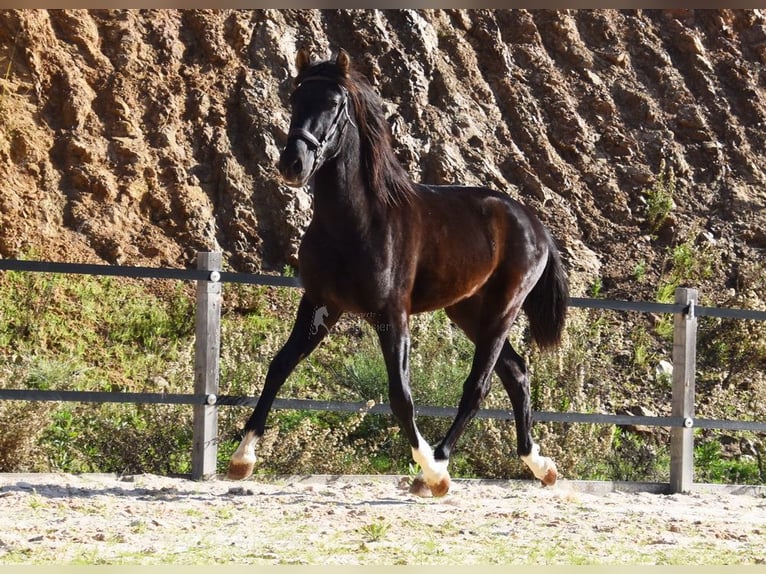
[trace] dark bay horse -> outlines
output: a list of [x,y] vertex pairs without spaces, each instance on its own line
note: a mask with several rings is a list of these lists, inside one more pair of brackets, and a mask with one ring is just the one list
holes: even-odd
[[[559,344],[568,305],[568,287],[557,249],[548,231],[530,210],[507,195],[485,188],[415,184],[395,158],[390,131],[378,99],[365,77],[354,68],[347,53],[341,50],[336,59],[312,64],[306,51],[300,50],[296,59],[297,75],[291,99],[292,115],[287,142],[279,161],[279,171],[287,184],[298,188],[311,182],[314,199],[314,212],[299,249],[299,275],[305,290],[290,337],[270,364],[261,397],[245,426],[244,436],[229,465],[228,478],[241,479],[250,475],[254,467],[256,442],[264,433],[265,421],[277,393],[298,362],[310,354],[344,312],[361,314],[376,331],[388,372],[390,405],[421,469],[420,483],[424,482],[435,496],[445,495],[449,488],[448,459],[468,422],[474,417],[489,389],[494,370],[511,398],[517,433],[517,452],[536,477],[548,486],[554,484],[558,475],[553,460],[542,456],[532,438],[529,384],[525,363],[508,341],[508,331],[522,308],[528,317],[532,338],[541,349]],[[409,382],[409,315],[443,308],[475,345],[475,352],[454,423],[433,450],[417,430]]]

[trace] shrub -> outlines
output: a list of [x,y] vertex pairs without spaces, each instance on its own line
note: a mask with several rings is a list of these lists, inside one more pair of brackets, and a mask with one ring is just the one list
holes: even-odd
[[31,472],[48,470],[43,463],[37,444],[45,428],[49,423],[49,417],[56,407],[53,403],[30,402],[0,401],[0,462],[0,472]]
[[655,181],[651,188],[645,191],[647,221],[652,232],[654,232],[661,228],[675,207],[674,197],[676,192],[676,180],[675,173],[672,166],[667,165],[663,158],[660,164],[659,172]]

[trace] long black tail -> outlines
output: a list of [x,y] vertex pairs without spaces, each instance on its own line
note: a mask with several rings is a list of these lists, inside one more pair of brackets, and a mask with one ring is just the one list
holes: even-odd
[[537,283],[524,301],[523,308],[528,317],[532,337],[541,349],[553,348],[560,343],[566,319],[569,295],[568,280],[561,263],[559,251],[553,239],[548,234],[549,246],[549,253],[546,267]]

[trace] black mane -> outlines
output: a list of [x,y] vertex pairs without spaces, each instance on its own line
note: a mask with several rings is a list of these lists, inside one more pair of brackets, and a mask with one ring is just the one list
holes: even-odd
[[319,76],[334,80],[347,89],[353,103],[354,113],[359,130],[362,171],[366,188],[387,205],[395,205],[408,202],[413,193],[413,182],[396,157],[392,144],[392,137],[390,127],[384,115],[380,100],[364,75],[353,67],[346,76],[332,60],[313,65],[300,73],[296,79],[296,86],[311,76]]

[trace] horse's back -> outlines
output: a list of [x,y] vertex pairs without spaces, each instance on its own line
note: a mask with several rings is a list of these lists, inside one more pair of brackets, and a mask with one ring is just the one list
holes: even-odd
[[533,213],[522,204],[509,196],[488,188],[461,186],[422,186],[417,187],[418,203],[413,208],[418,211],[419,257],[412,293],[413,311],[428,310],[450,305],[480,291],[488,284],[502,285],[501,290],[517,288],[527,273],[536,270],[547,256],[548,243],[542,225]]
[[493,209],[501,206],[508,218],[522,222],[532,221],[536,224],[541,224],[536,216],[526,205],[507,194],[488,187],[455,185],[420,185],[416,187],[418,197],[430,208],[441,205],[444,209],[463,208],[462,215],[470,216],[474,214],[485,219]]
[[487,187],[469,186],[434,186],[422,185],[417,187],[418,195],[424,207],[424,219],[439,219],[442,225],[450,225],[457,238],[465,240],[472,235],[478,233],[488,238],[495,243],[495,250],[511,249],[515,251],[527,243],[531,247],[539,245],[547,249],[548,243],[547,233],[538,217],[524,204],[508,195]]

